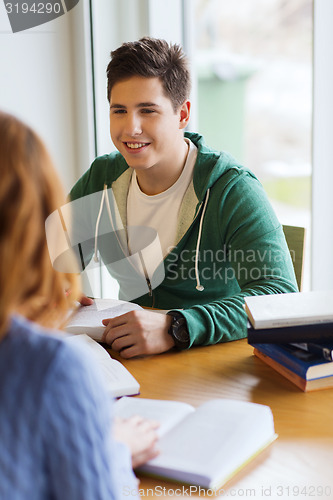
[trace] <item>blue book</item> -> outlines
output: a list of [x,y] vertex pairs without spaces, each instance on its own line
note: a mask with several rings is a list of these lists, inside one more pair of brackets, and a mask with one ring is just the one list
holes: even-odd
[[[308,352],[295,346],[288,344],[257,344],[250,344],[264,354],[306,380],[311,380],[331,376],[333,375],[333,362],[326,360],[321,356],[312,352]],[[328,347],[333,348],[333,344],[324,344]]]
[[333,343],[333,322],[323,322],[306,325],[299,325],[279,327],[269,328],[262,328],[258,329],[252,328],[250,324],[248,326],[248,342],[252,345],[266,343],[275,343],[282,344],[292,342],[312,342],[325,341],[329,343]]

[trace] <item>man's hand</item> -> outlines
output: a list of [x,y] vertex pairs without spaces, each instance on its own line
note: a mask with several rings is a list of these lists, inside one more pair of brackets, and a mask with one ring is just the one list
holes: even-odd
[[137,356],[161,353],[169,350],[174,346],[174,342],[171,336],[168,332],[172,320],[171,316],[144,310],[134,310],[117,317],[103,320],[103,324],[106,325],[105,331],[102,340],[111,346],[112,349],[120,353],[123,358],[131,358]]
[[80,299],[80,301],[79,301],[82,306],[88,306],[93,304],[94,303],[93,299],[84,295],[82,295]]
[[118,441],[125,443],[129,448],[131,453],[133,469],[145,463],[158,455],[158,450],[156,449],[156,445],[158,438],[156,430],[159,426],[157,422],[145,419],[138,416],[134,416],[128,419],[114,418],[113,430],[114,438]]

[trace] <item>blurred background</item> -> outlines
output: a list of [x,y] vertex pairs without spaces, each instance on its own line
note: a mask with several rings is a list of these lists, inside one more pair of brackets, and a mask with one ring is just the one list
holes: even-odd
[[[307,238],[304,289],[333,288],[333,198],[330,191],[333,181],[333,95],[333,2],[328,0],[178,0],[80,0],[77,6],[61,17],[36,28],[12,34],[4,5],[0,2],[0,108],[12,112],[32,125],[46,142],[67,190],[90,165],[95,156],[110,152],[113,148],[109,135],[109,122],[105,72],[111,51],[123,42],[147,35],[159,37],[182,44],[190,59],[193,77],[191,130],[201,132],[211,147],[228,151],[257,175],[264,186],[281,222],[285,224],[307,227]],[[101,269],[95,278],[104,295],[110,291]]]
[[195,21],[196,41],[194,62],[198,80],[198,128],[214,148],[228,150],[250,168],[263,182],[281,217],[300,225],[309,224],[311,203],[312,63],[313,0],[240,0],[233,2],[226,0],[195,0]]
[[305,255],[305,280],[302,288],[310,288],[310,229],[311,200],[312,90],[312,61],[313,7],[312,0],[240,0],[233,2],[226,0],[195,0],[194,24],[195,40],[193,58],[198,88],[198,129],[205,137],[208,143],[217,149],[227,150],[252,170],[261,180],[282,223],[307,227],[307,245]]

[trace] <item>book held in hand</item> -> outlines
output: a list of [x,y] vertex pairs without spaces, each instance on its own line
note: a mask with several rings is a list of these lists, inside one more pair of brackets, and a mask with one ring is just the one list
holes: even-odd
[[256,329],[286,327],[298,325],[304,325],[330,323],[333,325],[333,290],[329,291],[315,291],[280,294],[260,295],[245,297],[245,310],[252,325]]
[[83,334],[81,335],[72,335],[67,337],[67,342],[76,343],[83,343],[86,349],[88,349],[92,359],[96,364],[101,373],[103,379],[105,383],[105,389],[111,396],[116,397],[135,395],[139,393],[140,389],[140,385],[128,370],[118,361],[112,358],[106,350],[89,336]]
[[98,341],[101,341],[105,327],[102,323],[102,319],[113,318],[119,316],[133,310],[138,310],[143,309],[138,305],[130,302],[113,299],[94,299],[94,304],[87,306],[80,306],[70,317],[64,329],[67,332],[73,334],[85,334]]
[[122,398],[114,404],[115,416],[127,418],[133,415],[140,415],[160,422],[160,439],[158,446],[161,454],[138,469],[145,473],[211,489],[218,489],[272,442],[277,436],[274,430],[274,423],[272,413],[268,406],[242,401],[219,399],[209,401],[196,408],[181,402],[145,399],[139,398]]

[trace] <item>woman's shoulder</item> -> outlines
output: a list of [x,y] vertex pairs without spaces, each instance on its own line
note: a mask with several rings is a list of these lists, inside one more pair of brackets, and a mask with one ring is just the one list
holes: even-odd
[[48,401],[47,406],[58,397],[70,400],[76,400],[85,405],[99,405],[108,398],[105,384],[100,368],[94,360],[88,347],[82,342],[68,342],[68,334],[51,330],[47,330],[23,318],[15,316],[12,320],[8,333],[0,343],[0,371],[5,376],[9,375],[17,381],[13,384],[24,385],[26,393],[30,393],[36,396],[43,394],[44,402]]
[[42,327],[33,322],[26,319],[18,315],[14,315],[11,319],[8,331],[2,343],[2,348],[18,350],[16,352],[24,352],[26,356],[33,357],[43,355],[43,357],[53,357],[56,353],[58,349],[62,348],[65,337],[65,335],[55,330],[49,330]]
[[[12,364],[17,364],[17,360],[20,360],[21,371],[25,369],[36,374],[36,376],[45,377],[51,372],[64,370],[70,376],[72,371],[76,371],[84,372],[89,369],[90,364],[89,353],[83,344],[67,342],[68,335],[60,331],[46,329],[20,316],[13,316],[7,334],[0,344],[0,351],[3,359]],[[67,370],[70,365],[71,370]]]

